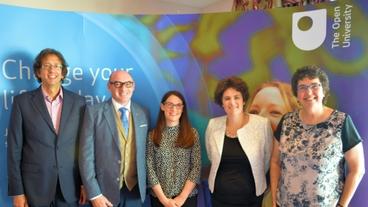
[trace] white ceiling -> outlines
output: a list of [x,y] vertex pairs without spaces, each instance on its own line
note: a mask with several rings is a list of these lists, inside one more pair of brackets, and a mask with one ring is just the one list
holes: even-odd
[[230,11],[231,9],[233,0],[77,0],[79,1],[71,0],[49,0],[45,1],[37,0],[0,0],[0,4],[6,4],[26,7],[50,9],[54,10],[75,11],[98,12],[108,13],[145,14],[175,14],[196,13],[219,12]]
[[233,1],[231,0],[157,0],[159,1],[172,3],[179,4],[192,7],[199,8],[199,9],[204,8],[213,4],[218,3],[221,1]]

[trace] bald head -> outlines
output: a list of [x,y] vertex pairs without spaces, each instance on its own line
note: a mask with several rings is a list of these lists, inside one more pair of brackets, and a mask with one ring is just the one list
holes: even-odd
[[113,99],[123,105],[125,105],[130,101],[131,97],[133,94],[135,87],[134,81],[130,74],[126,71],[118,70],[119,71],[114,71],[110,76],[108,86],[108,88],[111,93]]
[[133,81],[133,80],[130,74],[126,71],[120,70],[116,70],[118,71],[113,71],[110,76],[109,81],[112,82],[110,81],[115,81],[119,79],[122,80],[126,80],[122,82],[124,82],[128,80]]

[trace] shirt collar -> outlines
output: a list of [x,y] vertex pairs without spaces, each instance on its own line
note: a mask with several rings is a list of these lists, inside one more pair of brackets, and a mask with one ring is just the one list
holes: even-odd
[[116,111],[118,112],[121,107],[125,107],[130,113],[131,104],[131,101],[130,101],[125,105],[123,105],[119,103],[112,98],[112,102],[115,110]]
[[[41,85],[41,88],[44,99],[48,101],[48,102],[52,102],[53,101]],[[63,91],[61,86],[59,92],[59,93],[56,97],[54,101],[62,101],[63,99]]]

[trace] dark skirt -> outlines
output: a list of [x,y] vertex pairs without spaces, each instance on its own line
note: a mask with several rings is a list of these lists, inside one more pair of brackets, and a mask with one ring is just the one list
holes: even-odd
[[228,200],[223,197],[222,196],[221,200],[216,199],[216,198],[212,193],[211,197],[212,201],[212,207],[262,207],[263,194],[254,199],[252,203],[239,203],[233,200],[233,198],[229,198]]

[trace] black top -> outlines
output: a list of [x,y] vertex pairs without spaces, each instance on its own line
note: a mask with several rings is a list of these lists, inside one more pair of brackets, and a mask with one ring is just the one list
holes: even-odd
[[253,175],[250,163],[248,159],[241,146],[238,138],[230,138],[225,136],[222,155],[220,164],[215,180],[215,184],[214,189],[213,198],[219,202],[228,206],[232,205],[239,206],[237,205],[246,206],[253,206],[253,204],[258,203],[261,199],[256,196],[255,184]]

